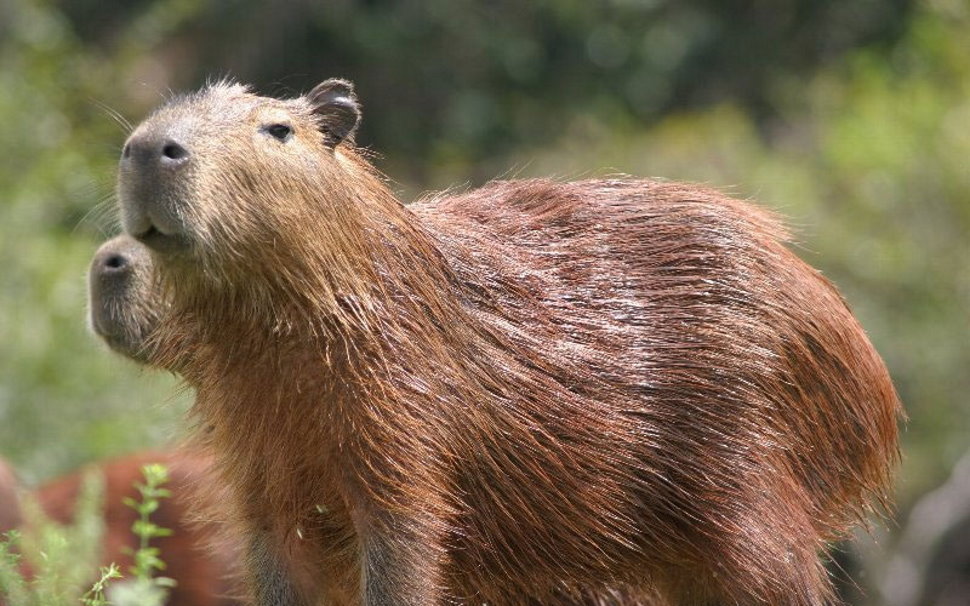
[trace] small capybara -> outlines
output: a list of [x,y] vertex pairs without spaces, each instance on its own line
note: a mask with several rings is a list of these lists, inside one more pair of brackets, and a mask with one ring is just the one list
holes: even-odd
[[[217,549],[211,546],[218,533],[213,524],[196,519],[194,495],[198,489],[196,484],[205,480],[211,463],[208,458],[185,452],[147,452],[97,463],[92,467],[104,477],[104,532],[102,562],[118,564],[125,575],[133,563],[131,554],[139,545],[131,527],[139,515],[123,502],[125,497],[140,500],[135,484],[143,481],[141,467],[149,463],[162,463],[168,468],[170,481],[166,486],[171,492],[171,496],[161,500],[158,509],[150,515],[153,522],[173,531],[171,536],[152,539],[152,545],[159,548],[159,556],[167,565],[161,574],[177,581],[170,591],[168,604],[183,606],[234,606],[242,604],[243,591],[239,582],[240,571],[237,562],[240,548],[220,538]],[[82,488],[84,472],[75,472],[53,480],[39,487],[33,494],[44,513],[55,521],[66,524],[73,520],[76,502]]]
[[352,143],[361,113],[349,82],[328,79],[305,96],[284,100],[261,97],[229,82],[172,99],[134,130],[121,153],[118,190],[123,229],[149,247],[165,302],[146,349],[156,366],[175,367],[197,391],[194,409],[200,441],[215,454],[236,518],[248,537],[249,579],[259,605],[521,604],[608,599],[613,591],[653,604],[815,605],[835,602],[819,553],[886,496],[897,453],[897,421],[902,411],[884,365],[835,288],[786,247],[787,233],[774,216],[749,204],[694,186],[629,178],[563,183],[541,180],[495,182],[465,193],[435,196],[404,207]]

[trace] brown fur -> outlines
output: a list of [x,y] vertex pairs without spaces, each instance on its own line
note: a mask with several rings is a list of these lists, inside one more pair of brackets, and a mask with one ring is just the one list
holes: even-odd
[[[127,236],[119,236],[101,245],[93,258],[89,274],[90,296],[90,323],[94,331],[116,351],[140,363],[151,364],[158,362],[151,345],[143,338],[156,329],[161,311],[167,308],[166,298],[156,279],[153,263],[146,249]],[[206,556],[203,551],[188,553],[166,547],[163,552],[163,559],[175,558],[184,563],[176,572],[197,571],[201,574],[188,577],[193,587],[208,575],[211,566],[207,559],[212,558],[217,566],[225,561],[225,555],[235,550],[230,547],[239,540],[230,533],[220,533],[229,535],[220,540],[214,540],[215,548]],[[561,600],[570,603],[597,605],[633,605],[641,603],[642,597],[627,589],[611,588],[574,596],[562,595]],[[130,525],[116,513],[108,516],[111,545],[128,536],[124,530]],[[122,465],[123,461],[108,466],[105,470],[115,475],[133,469],[132,465]],[[179,590],[178,599],[203,599],[204,593]],[[185,486],[179,486],[173,498],[180,500],[196,493]],[[64,511],[64,497],[56,498],[64,490],[57,490],[51,502]],[[219,519],[221,508],[217,504],[209,507],[208,515]],[[77,490],[77,475],[70,478],[72,504]],[[170,506],[163,502],[161,510],[168,519]],[[185,520],[179,520],[176,530],[180,534]],[[167,364],[169,370],[178,371],[177,365]],[[224,578],[223,574],[214,574],[213,579]],[[197,603],[189,600],[185,605]]]
[[[626,179],[562,183],[539,180],[492,183],[480,189],[402,206],[348,141],[336,139],[328,121],[345,119],[311,97],[284,101],[257,97],[239,87],[220,85],[172,102],[136,130],[126,147],[119,187],[125,230],[149,244],[172,303],[154,337],[161,366],[178,363],[198,392],[194,411],[204,444],[216,453],[241,523],[259,540],[258,554],[276,553],[296,593],[289,603],[437,604],[447,602],[510,604],[608,598],[613,587],[635,599],[658,604],[820,604],[834,600],[818,554],[885,496],[897,450],[898,402],[883,364],[833,286],[783,246],[788,235],[769,213],[709,190],[678,184]],[[178,136],[177,166],[154,167],[151,154]],[[265,136],[266,125],[285,121],[293,129],[286,142]],[[266,557],[253,562],[257,586],[265,579]]]

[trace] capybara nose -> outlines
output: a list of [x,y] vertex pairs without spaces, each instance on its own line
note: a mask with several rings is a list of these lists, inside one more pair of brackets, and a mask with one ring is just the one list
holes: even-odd
[[136,242],[124,235],[113,239],[101,246],[92,260],[90,268],[90,286],[94,296],[104,295],[122,287],[132,274],[138,270],[139,264],[145,265],[151,262],[147,250]]
[[151,133],[137,134],[128,140],[122,151],[122,162],[144,167],[151,167],[158,166],[169,169],[179,168],[189,162],[191,155],[186,147],[171,137],[158,135]]
[[102,274],[109,274],[122,273],[129,270],[130,260],[123,253],[117,252],[113,252],[105,255],[101,258],[97,259],[98,265],[97,269]]

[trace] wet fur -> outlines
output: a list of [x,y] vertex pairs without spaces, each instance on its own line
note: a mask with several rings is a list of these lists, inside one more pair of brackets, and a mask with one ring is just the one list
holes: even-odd
[[[716,192],[679,184],[628,179],[559,183],[543,180],[497,182],[463,194],[433,197],[404,208],[349,142],[329,148],[322,137],[302,141],[296,158],[261,155],[239,129],[196,139],[199,145],[227,150],[166,192],[181,203],[191,244],[188,252],[155,256],[171,304],[154,339],[159,364],[176,361],[198,395],[193,411],[200,441],[218,455],[223,476],[232,488],[236,520],[256,542],[254,565],[282,597],[262,604],[379,604],[486,603],[823,604],[834,600],[819,554],[885,497],[897,451],[898,402],[883,364],[832,284],[786,249],[786,232],[770,214]],[[165,107],[147,128],[200,113],[229,111],[246,117],[280,103],[300,127],[314,119],[300,101],[280,102],[220,86]]]

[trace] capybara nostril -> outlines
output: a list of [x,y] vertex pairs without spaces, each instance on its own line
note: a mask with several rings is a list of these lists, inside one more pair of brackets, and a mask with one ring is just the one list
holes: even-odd
[[189,158],[189,151],[175,141],[168,140],[162,149],[161,161],[163,165],[175,166],[185,163]]
[[116,253],[108,256],[104,259],[103,264],[104,269],[108,271],[116,271],[126,269],[129,263],[128,259],[120,253]]
[[126,143],[123,148],[122,153],[122,159],[126,159],[130,158],[131,154],[131,147],[129,143]]

